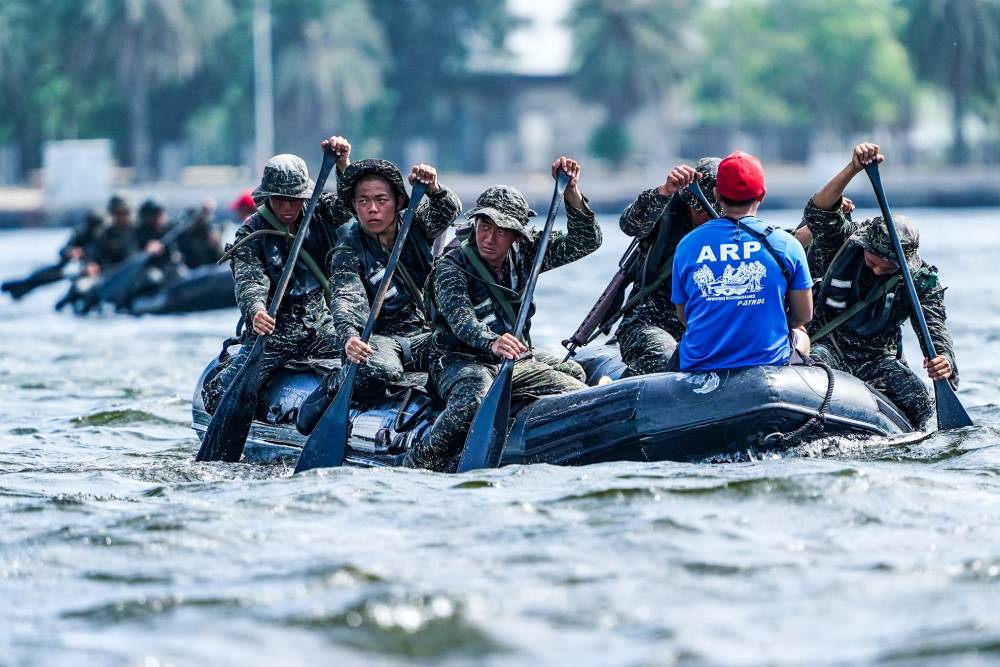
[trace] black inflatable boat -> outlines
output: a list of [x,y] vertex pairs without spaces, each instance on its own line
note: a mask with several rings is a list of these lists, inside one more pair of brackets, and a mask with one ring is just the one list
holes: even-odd
[[232,272],[228,265],[219,266],[209,265],[190,271],[180,279],[168,285],[152,295],[140,297],[134,300],[127,311],[134,315],[183,313],[236,307],[234,283]]
[[[517,410],[501,465],[543,462],[565,466],[614,461],[694,461],[737,457],[747,452],[777,451],[826,436],[893,436],[913,430],[901,412],[883,396],[854,377],[835,371],[831,401],[824,401],[829,388],[827,372],[816,366],[763,367],[710,373],[664,373],[620,380],[559,396],[541,398]],[[352,429],[346,460],[348,465],[385,466],[429,429],[441,407],[423,391],[420,377],[375,405],[355,406],[351,413]],[[295,461],[306,439],[294,426],[298,407],[319,382],[322,374],[314,368],[305,367],[279,372],[261,396],[245,452],[246,461],[268,463],[282,458]],[[615,347],[597,346],[581,350],[578,357],[593,385],[603,376],[618,378],[624,368]],[[215,361],[203,372],[193,397],[193,427],[202,438],[209,420],[201,398],[201,385],[217,366]],[[822,426],[800,436],[785,437],[814,418],[823,407]]]

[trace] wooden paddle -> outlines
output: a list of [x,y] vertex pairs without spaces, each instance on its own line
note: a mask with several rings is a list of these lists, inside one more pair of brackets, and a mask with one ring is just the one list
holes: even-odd
[[[515,360],[504,359],[495,380],[480,405],[469,430],[457,471],[462,472],[487,467],[498,467],[507,441],[512,391],[512,379]],[[561,168],[558,173],[547,219],[538,243],[530,275],[521,299],[513,335],[520,339],[528,316],[538,276],[540,272],[556,215],[570,178]]]
[[[336,395],[311,433],[300,455],[294,472],[298,473],[315,468],[342,466],[345,457],[350,428],[350,405],[358,364],[352,360],[346,368]],[[370,310],[369,316],[360,339],[367,344],[370,338],[397,265],[418,206],[426,192],[427,186],[419,181],[413,185],[409,204],[396,235],[395,242]]]
[[[871,182],[895,251],[898,265],[902,274],[912,308],[928,358],[934,359],[937,355],[914,284],[884,193],[877,163],[873,162],[865,166],[865,170]],[[934,382],[938,426],[939,430],[948,430],[973,425],[972,421],[947,379],[939,379]]]
[[[260,368],[268,336],[258,334],[248,356],[225,393],[210,422],[195,461],[240,461],[253,418],[261,385]],[[267,312],[273,319],[276,315],[289,283],[311,220],[326,181],[337,160],[336,152],[326,150],[313,193],[294,240]]]

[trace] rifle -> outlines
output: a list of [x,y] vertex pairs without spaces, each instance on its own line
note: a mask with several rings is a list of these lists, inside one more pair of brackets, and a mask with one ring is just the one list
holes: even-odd
[[578,348],[588,345],[600,334],[608,334],[612,326],[617,320],[624,302],[626,288],[632,280],[632,272],[639,256],[638,239],[634,239],[618,263],[619,269],[609,283],[574,333],[561,343],[568,351],[564,362],[574,356]]

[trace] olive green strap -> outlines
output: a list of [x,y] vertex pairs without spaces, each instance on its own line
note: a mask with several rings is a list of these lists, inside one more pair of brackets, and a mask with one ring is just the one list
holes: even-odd
[[624,303],[621,308],[610,317],[601,321],[588,340],[588,343],[592,342],[606,331],[609,331],[611,326],[636,306],[650,294],[659,288],[672,274],[672,267],[673,253],[666,260],[666,265],[650,284],[646,285]]
[[[328,300],[332,299],[332,295],[329,280],[323,272],[318,264],[312,257],[304,247],[300,251],[300,258],[313,274],[324,290],[327,295]],[[286,226],[282,224],[266,206],[262,206],[257,209],[263,219],[273,227],[291,237],[292,237]]]
[[462,250],[473,267],[485,283],[496,301],[500,304],[508,320],[509,325],[513,326],[517,319],[515,312],[510,302],[505,296],[499,287],[495,283],[492,275],[470,246],[468,241],[464,241],[461,245]]
[[876,301],[881,298],[898,283],[902,276],[900,273],[891,278],[865,298],[843,312],[814,333],[810,338],[810,342],[814,343],[826,336]]

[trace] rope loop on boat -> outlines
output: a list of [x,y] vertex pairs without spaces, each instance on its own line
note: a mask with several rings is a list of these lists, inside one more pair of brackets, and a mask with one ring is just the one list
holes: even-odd
[[774,432],[764,437],[761,443],[771,446],[777,446],[784,443],[800,439],[804,436],[816,430],[823,430],[826,422],[826,414],[833,397],[835,382],[835,377],[833,371],[825,362],[814,361],[809,365],[821,367],[826,372],[827,378],[827,390],[818,412],[808,420],[800,427],[789,433]]

